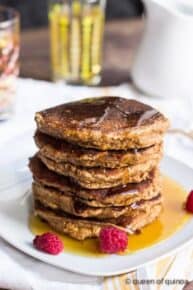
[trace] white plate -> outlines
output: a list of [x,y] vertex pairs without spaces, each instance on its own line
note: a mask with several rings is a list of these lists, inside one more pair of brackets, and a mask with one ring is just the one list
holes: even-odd
[[[184,227],[169,238],[148,248],[125,256],[113,255],[106,256],[99,258],[78,256],[67,252],[57,256],[52,256],[39,252],[33,248],[32,244],[33,236],[28,227],[28,219],[30,208],[29,198],[22,198],[27,188],[30,188],[31,181],[31,177],[27,168],[27,157],[31,156],[36,149],[32,142],[32,133],[29,134],[19,137],[6,144],[1,150],[0,157],[1,162],[0,169],[1,174],[0,179],[0,234],[4,239],[15,247],[33,257],[53,265],[75,272],[88,275],[105,276],[119,274],[127,272],[170,253],[178,250],[189,243],[193,240],[193,219],[190,220]],[[163,172],[179,182],[189,191],[192,187],[193,183],[193,170],[183,164],[168,157],[165,157],[161,165]]]

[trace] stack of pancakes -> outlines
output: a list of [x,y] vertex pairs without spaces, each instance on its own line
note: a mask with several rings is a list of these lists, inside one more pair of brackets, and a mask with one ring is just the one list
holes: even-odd
[[163,150],[163,136],[168,127],[168,121],[161,113],[149,106],[133,100],[129,100],[117,97],[103,97],[86,99],[62,105],[36,113],[35,119],[37,124],[37,130],[35,136],[35,141],[39,151],[30,161],[30,166],[33,176],[33,195],[35,203],[35,214],[44,220],[53,228],[58,231],[80,240],[98,236],[102,227],[112,225],[122,228],[128,232],[132,233],[150,223],[159,216],[162,208],[161,180],[159,169],[159,164]]

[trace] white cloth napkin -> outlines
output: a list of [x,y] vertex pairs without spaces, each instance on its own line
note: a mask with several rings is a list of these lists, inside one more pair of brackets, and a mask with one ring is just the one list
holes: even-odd
[[[152,105],[162,111],[170,118],[172,127],[187,130],[193,130],[193,98],[185,99],[156,99],[141,95],[133,91],[132,87],[125,84],[117,87],[101,88],[74,87],[61,84],[54,84],[42,81],[29,80],[19,79],[18,84],[18,90],[16,98],[16,105],[15,112],[12,118],[8,121],[0,123],[0,162],[6,162],[3,158],[4,155],[1,148],[5,142],[31,129],[35,129],[34,116],[35,112],[51,106],[85,97],[104,95],[117,95],[128,98],[136,98]],[[95,290],[105,289],[102,278],[83,276],[59,269],[29,257],[10,246],[0,238],[0,287],[16,290],[59,290],[77,290],[75,289],[84,290],[91,289]],[[168,134],[166,138],[165,147],[166,153],[183,162],[193,167],[193,140],[180,135],[176,135]]]

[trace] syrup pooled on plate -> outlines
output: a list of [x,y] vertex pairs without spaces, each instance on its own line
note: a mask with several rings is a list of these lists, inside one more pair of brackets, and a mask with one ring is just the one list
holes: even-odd
[[[163,195],[164,201],[163,205],[164,209],[159,218],[151,224],[142,229],[140,233],[129,236],[128,241],[128,248],[124,254],[127,254],[143,249],[168,238],[182,227],[192,216],[184,210],[183,205],[187,197],[187,193],[183,187],[168,177],[164,176],[163,179]],[[100,253],[97,239],[88,239],[84,241],[78,241],[67,236],[63,235],[57,233],[63,241],[64,245],[64,251],[67,252],[83,256],[87,256],[100,257],[104,255]],[[50,231],[55,232],[47,224],[42,221],[37,217],[31,216],[30,219],[29,225],[31,232],[35,235],[39,235],[46,232]]]

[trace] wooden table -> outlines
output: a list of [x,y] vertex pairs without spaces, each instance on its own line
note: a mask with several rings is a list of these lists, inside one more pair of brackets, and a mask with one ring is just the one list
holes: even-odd
[[[133,55],[141,36],[143,28],[143,21],[139,19],[133,20],[126,20],[107,22],[105,32],[104,51],[103,72],[102,85],[116,85],[130,80],[130,71]],[[49,52],[49,33],[48,28],[42,28],[37,30],[27,30],[22,32],[21,45],[21,76],[23,77],[47,80],[51,80]]]

